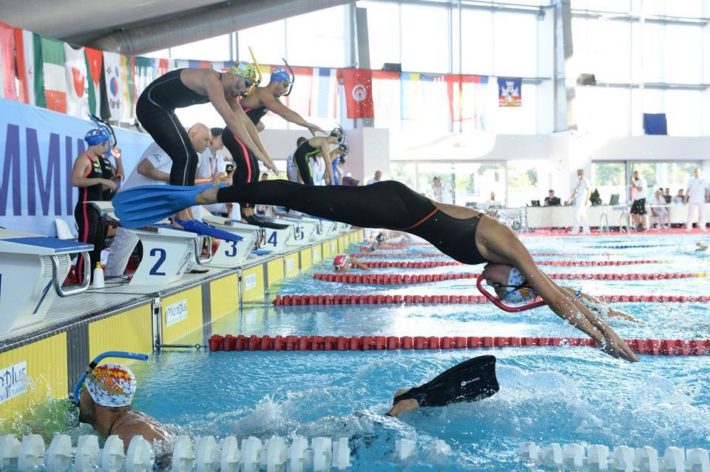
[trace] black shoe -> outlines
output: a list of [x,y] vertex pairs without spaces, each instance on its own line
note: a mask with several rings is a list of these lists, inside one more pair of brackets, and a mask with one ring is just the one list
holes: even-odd
[[249,224],[271,229],[277,229],[281,230],[286,229],[290,226],[281,224],[270,222],[254,214],[247,216],[243,219]]

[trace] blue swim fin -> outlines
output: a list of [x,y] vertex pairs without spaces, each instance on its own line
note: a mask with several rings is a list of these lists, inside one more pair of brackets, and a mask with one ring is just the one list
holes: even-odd
[[174,221],[180,225],[186,231],[205,236],[209,236],[228,241],[239,242],[244,239],[239,235],[222,230],[215,227],[196,220],[181,220],[176,218]]
[[118,192],[111,201],[122,226],[129,228],[137,228],[156,223],[182,210],[195,205],[195,200],[198,194],[215,186],[213,183],[196,186],[148,185],[132,187]]

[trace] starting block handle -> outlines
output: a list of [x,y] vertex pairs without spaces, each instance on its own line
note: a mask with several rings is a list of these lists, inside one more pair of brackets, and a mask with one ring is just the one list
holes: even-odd
[[87,290],[91,281],[91,272],[92,268],[90,263],[86,262],[90,260],[90,251],[83,251],[77,254],[84,258],[83,271],[83,280],[82,284],[75,288],[71,289],[64,289],[62,286],[63,281],[62,277],[59,273],[60,264],[58,256],[51,256],[53,276],[53,282],[54,288],[58,296],[65,297],[84,292]]
[[207,244],[208,249],[206,258],[201,258],[201,254],[202,250],[201,242],[202,242],[201,238],[197,238],[193,240],[195,261],[199,265],[203,265],[208,263],[212,261],[214,255],[212,247],[212,238],[208,238],[209,245]]

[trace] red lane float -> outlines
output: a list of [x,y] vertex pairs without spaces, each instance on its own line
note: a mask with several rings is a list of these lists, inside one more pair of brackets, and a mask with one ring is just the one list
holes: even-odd
[[[323,281],[357,284],[388,285],[405,285],[443,281],[447,280],[470,279],[477,278],[479,274],[467,273],[423,274],[351,274],[315,273],[312,278]],[[658,280],[679,279],[699,277],[705,277],[709,274],[701,273],[668,273],[624,274],[603,273],[599,274],[567,274],[557,273],[555,274],[547,274],[550,278],[560,280]]]
[[[478,295],[404,295],[396,294],[384,295],[380,294],[360,295],[337,294],[333,295],[292,295],[276,296],[272,304],[278,306],[342,305],[391,304],[479,304],[488,302],[485,297]],[[607,303],[710,303],[710,296],[657,295],[601,295],[596,297]]]
[[431,268],[463,265],[462,263],[452,260],[450,261],[367,261],[366,265],[370,268]]
[[[449,261],[368,261],[367,264],[370,268],[428,268],[443,267],[463,265],[462,263],[453,260]],[[578,266],[582,267],[605,266],[619,266],[643,264],[653,264],[663,262],[656,260],[638,260],[624,261],[620,260],[610,261],[569,261],[544,260],[535,262],[539,265],[554,266]]]
[[[596,347],[595,342],[589,338],[529,337],[423,336],[349,336],[274,336],[212,335],[209,340],[209,351],[343,351],[398,350],[466,349],[512,347],[558,347],[577,346]],[[710,355],[710,339],[692,340],[662,339],[664,340],[633,339],[625,341],[632,350],[641,354],[673,356]]]
[[392,254],[394,253],[379,254],[371,252],[367,252],[363,253],[353,253],[352,255],[361,258],[377,258],[381,259],[396,258],[405,258],[409,259],[426,258],[449,258],[449,256],[440,252],[432,253],[402,253]]
[[563,260],[535,260],[536,264],[550,266],[577,266],[581,267],[594,266],[619,266],[643,264],[655,264],[665,262],[658,260],[622,260],[600,261],[585,261]]

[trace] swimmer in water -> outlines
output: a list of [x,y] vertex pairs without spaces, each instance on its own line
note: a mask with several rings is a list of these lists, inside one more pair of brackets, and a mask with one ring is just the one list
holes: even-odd
[[416,410],[421,407],[442,407],[452,403],[479,401],[492,396],[499,391],[499,387],[495,371],[496,358],[490,354],[470,359],[451,368],[440,374],[432,380],[417,387],[398,390],[395,394],[392,407],[385,415],[390,416],[397,416],[402,413]]
[[131,407],[137,384],[134,374],[128,367],[115,363],[107,363],[96,366],[86,377],[78,400],[79,404],[79,421],[90,424],[103,439],[116,434],[123,441],[126,452],[133,437],[141,435],[148,442],[160,442],[164,444],[173,440],[173,435],[168,429],[152,417],[138,412],[132,411]]
[[335,256],[333,260],[333,264],[335,272],[343,272],[347,271],[352,268],[364,270],[369,270],[368,266],[360,261],[356,256],[343,254],[340,254]]

